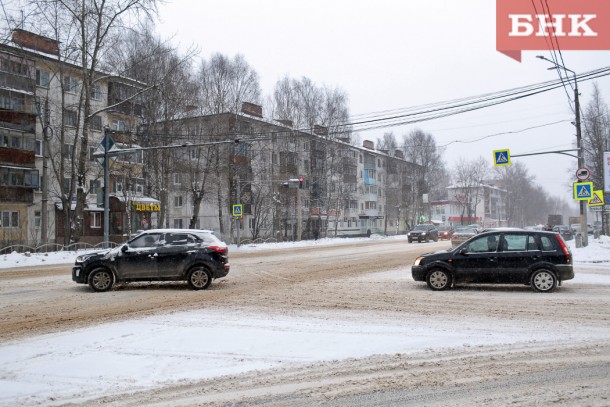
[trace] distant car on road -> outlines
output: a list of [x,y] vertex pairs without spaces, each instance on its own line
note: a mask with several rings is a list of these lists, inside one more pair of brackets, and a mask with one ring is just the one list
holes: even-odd
[[438,241],[439,237],[438,233],[438,229],[432,224],[421,224],[414,226],[407,234],[409,244],[414,241],[423,242],[427,242],[430,240]]
[[452,247],[455,247],[476,235],[478,233],[477,229],[471,226],[457,226],[454,228],[454,232],[451,238]]
[[552,292],[562,281],[574,278],[572,255],[562,237],[555,232],[515,230],[513,231],[493,231],[479,234],[455,248],[423,255],[417,258],[412,268],[412,276],[415,281],[425,281],[430,289],[437,291],[448,289],[458,284],[479,283],[504,284],[528,284],[537,292]]
[[442,225],[437,227],[439,236],[439,239],[443,240],[450,240],[454,232],[454,229],[450,226]]
[[[574,224],[571,224],[570,227],[574,232],[576,234],[582,233],[581,232],[581,225],[578,223]],[[593,226],[591,224],[587,224],[587,234],[593,234],[594,232]]]
[[112,249],[80,255],[76,259],[72,272],[72,278],[76,283],[87,284],[96,292],[110,291],[114,283],[137,281],[186,281],[193,290],[208,289],[212,280],[226,276],[230,268],[227,245],[215,236],[212,231],[184,229],[156,229],[143,232],[123,244]]
[[574,231],[567,225],[555,225],[552,229],[553,232],[558,233],[562,236],[564,240],[568,241],[574,239],[575,235]]

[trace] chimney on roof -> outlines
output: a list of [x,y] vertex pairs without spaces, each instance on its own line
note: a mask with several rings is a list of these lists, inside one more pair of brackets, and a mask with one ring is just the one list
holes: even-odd
[[14,29],[12,36],[12,41],[16,44],[22,47],[54,55],[59,55],[59,45],[57,41],[46,37],[35,34],[31,32],[19,29]]
[[372,150],[374,150],[374,142],[369,140],[364,140],[363,143],[363,147]]
[[404,159],[404,155],[402,150],[396,149],[394,153],[394,156],[397,158]]
[[258,105],[248,102],[243,102],[242,105],[242,110],[241,108],[242,113],[248,114],[254,116],[261,118],[263,118],[262,106]]
[[318,125],[314,125],[314,134],[321,136],[328,136],[328,128],[324,126]]

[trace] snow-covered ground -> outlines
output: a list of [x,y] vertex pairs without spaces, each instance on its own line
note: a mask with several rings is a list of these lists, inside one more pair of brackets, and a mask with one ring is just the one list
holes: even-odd
[[[465,321],[426,316],[425,321],[419,316],[385,316],[365,311],[340,313],[333,315],[311,312],[287,315],[281,313],[261,315],[244,311],[225,310],[218,312],[208,309],[161,315],[29,338],[0,344],[0,405],[54,405],[72,402],[83,403],[88,399],[114,393],[151,388],[159,385],[176,384],[248,371],[304,363],[362,357],[378,354],[411,353],[441,348],[478,346],[567,339],[584,340],[610,339],[610,332],[605,328],[574,332],[570,327],[558,325],[557,330],[549,331],[548,326],[540,327],[536,321],[508,320],[491,322],[483,319]],[[577,273],[573,282],[610,285],[610,238],[590,239],[588,247],[575,249],[573,241],[569,243],[577,266],[586,264],[609,269],[608,273],[591,274]],[[0,256],[0,267],[5,270],[16,267],[50,264],[72,263],[77,253],[63,253],[40,255],[13,254]],[[287,243],[230,247],[231,252],[269,249],[288,246],[350,243],[354,240],[321,239],[315,242]],[[409,279],[408,267],[377,274],[374,280],[405,281]]]

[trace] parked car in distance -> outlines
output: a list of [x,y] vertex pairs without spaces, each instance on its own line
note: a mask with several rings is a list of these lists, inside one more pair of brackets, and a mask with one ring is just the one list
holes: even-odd
[[[581,225],[578,223],[574,224],[571,224],[570,227],[574,232],[576,234],[582,233],[581,232]],[[593,226],[591,224],[587,224],[587,234],[593,234],[594,232]]]
[[574,239],[575,235],[574,231],[567,225],[555,225],[552,229],[553,232],[558,233],[562,236],[564,240],[568,241]]
[[439,239],[443,240],[450,240],[454,232],[454,230],[451,226],[441,225],[437,227],[438,231]]
[[227,245],[215,236],[212,231],[185,229],[156,229],[145,231],[115,248],[81,255],[77,257],[72,272],[72,278],[76,283],[88,284],[93,291],[101,292],[110,290],[114,283],[141,281],[186,281],[193,290],[208,289],[212,280],[226,276],[230,268]]
[[431,290],[444,290],[456,285],[472,283],[495,284],[528,284],[537,292],[552,292],[562,281],[574,278],[572,255],[562,237],[555,232],[515,230],[513,231],[493,231],[479,234],[455,248],[419,256],[412,267],[412,276],[415,281],[425,281]]
[[432,224],[420,224],[415,226],[407,233],[408,241],[410,244],[414,241],[423,242],[427,242],[430,240],[438,241],[439,237],[438,233],[438,229]]
[[476,235],[478,234],[477,229],[471,226],[457,226],[454,228],[454,232],[451,238],[452,247],[455,247]]

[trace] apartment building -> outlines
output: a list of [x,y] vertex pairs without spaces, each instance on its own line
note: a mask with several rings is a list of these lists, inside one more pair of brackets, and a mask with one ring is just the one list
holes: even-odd
[[[238,227],[241,239],[272,238],[287,240],[311,239],[329,236],[364,236],[373,233],[405,233],[406,222],[412,211],[411,199],[415,195],[413,177],[416,166],[404,160],[402,151],[387,152],[375,150],[373,142],[365,141],[362,146],[351,145],[346,138],[330,138],[327,129],[319,125],[310,131],[294,129],[291,122],[266,119],[262,114],[262,107],[245,102],[239,114],[230,113],[186,118],[163,124],[159,128],[171,129],[176,144],[183,144],[188,147],[175,150],[172,155],[175,164],[167,186],[168,196],[159,200],[167,202],[163,227],[197,227],[215,230],[225,241],[235,241]],[[198,188],[203,188],[207,191],[201,203],[195,206],[193,197]],[[202,157],[221,158],[212,166],[206,166]],[[233,216],[232,207],[237,204],[243,207],[238,217]],[[141,145],[147,145],[146,130],[141,136]],[[159,129],[154,129],[151,133],[158,134]]]
[[[79,65],[61,59],[59,44],[50,39],[17,29],[10,44],[0,44],[0,220],[2,245],[81,242],[100,243],[104,235],[103,185],[103,159],[98,156],[107,135],[110,150],[179,144],[180,148],[138,151],[109,158],[109,232],[111,241],[120,242],[138,230],[156,227],[189,227],[213,229],[226,241],[235,241],[238,233],[243,239],[270,238],[296,240],[330,236],[351,236],[378,233],[404,233],[408,219],[414,218],[412,199],[419,195],[412,177],[417,166],[404,160],[401,151],[377,151],[370,140],[357,147],[349,143],[349,131],[337,136],[321,125],[309,130],[295,129],[291,122],[264,118],[261,106],[244,102],[240,112],[203,116],[187,116],[153,129],[138,129],[143,101],[133,95],[145,85],[126,78],[102,72],[93,72],[95,80],[89,91],[92,112],[99,112],[85,120],[83,109],[83,70]],[[85,171],[75,170],[75,164],[82,153],[80,140],[85,131],[88,136]],[[77,194],[86,195],[84,207],[77,208]],[[239,216],[234,216],[234,205],[240,205]]]
[[[100,159],[95,157],[106,131],[110,132],[113,149],[137,146],[135,135],[136,124],[141,112],[141,102],[132,95],[143,85],[129,79],[101,72],[93,73],[96,78],[89,93],[92,112],[100,112],[85,122],[83,107],[83,70],[79,65],[61,59],[57,41],[22,30],[14,30],[11,44],[0,44],[0,181],[1,239],[4,246],[9,243],[37,245],[49,242],[70,243],[66,236],[76,228],[79,241],[98,243],[103,239],[102,177],[103,169]],[[110,160],[110,178],[112,230],[110,235],[114,241],[124,241],[128,221],[134,228],[151,223],[158,205],[139,205],[159,202],[143,195],[142,155],[136,154],[118,156]],[[85,130],[88,135],[87,161],[82,175],[74,166],[81,149],[80,138]],[[74,217],[78,188],[87,195],[82,217]],[[134,208],[154,209],[141,212]],[[83,176],[83,182],[77,182],[77,176]]]

